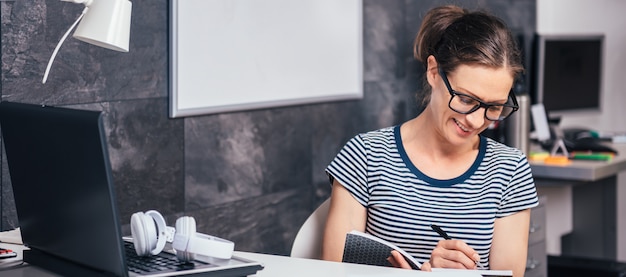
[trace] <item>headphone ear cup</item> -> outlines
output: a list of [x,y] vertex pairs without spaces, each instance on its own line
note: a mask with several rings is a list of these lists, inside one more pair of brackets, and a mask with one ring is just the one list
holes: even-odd
[[188,251],[188,244],[192,236],[195,236],[196,232],[196,223],[194,217],[185,216],[184,217],[178,218],[176,222],[176,237],[183,238],[185,247],[184,249],[176,249],[176,254],[178,259],[185,262],[193,260],[195,258],[195,254]]
[[150,211],[147,213],[139,212],[132,215],[131,218],[131,235],[133,238],[133,242],[137,255],[142,256],[146,256],[152,254],[157,254],[163,249],[157,249],[158,233],[155,220],[152,215],[155,211]]
[[144,224],[144,228],[147,241],[147,244],[149,252],[151,252],[156,248],[157,240],[157,232],[155,224],[154,219],[146,214],[144,214],[143,218]]
[[131,235],[133,239],[133,242],[136,253],[140,256],[145,256],[150,252],[148,246],[149,242],[146,236],[146,230],[145,223],[143,218],[145,215],[141,212],[136,212],[131,217]]

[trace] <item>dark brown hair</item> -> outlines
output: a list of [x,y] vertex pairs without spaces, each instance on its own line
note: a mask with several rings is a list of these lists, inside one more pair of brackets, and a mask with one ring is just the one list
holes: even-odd
[[[434,8],[425,15],[413,45],[414,57],[426,67],[428,58],[431,54],[436,58],[438,65],[445,72],[451,72],[458,66],[462,64],[475,65],[481,65],[494,68],[506,67],[514,77],[523,71],[523,66],[520,59],[520,53],[513,37],[506,25],[502,20],[490,14],[479,11],[471,12],[457,6],[449,5]],[[430,100],[431,88],[426,79],[424,79],[424,88],[422,92],[422,104],[427,105]]]

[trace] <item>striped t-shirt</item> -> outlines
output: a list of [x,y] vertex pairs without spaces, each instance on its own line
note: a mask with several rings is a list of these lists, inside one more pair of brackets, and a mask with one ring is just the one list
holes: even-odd
[[400,135],[400,125],[357,135],[346,144],[326,169],[331,179],[335,179],[349,191],[360,204],[367,208],[366,232],[377,236],[394,244],[408,252],[422,263],[429,260],[432,251],[441,237],[431,229],[430,224],[440,225],[452,238],[462,240],[479,253],[482,266],[488,266],[489,257],[495,220],[538,205],[536,190],[528,161],[521,151],[484,137],[480,138],[479,153],[475,161],[467,171],[456,178],[445,180],[435,179],[425,175],[411,163],[404,149]]

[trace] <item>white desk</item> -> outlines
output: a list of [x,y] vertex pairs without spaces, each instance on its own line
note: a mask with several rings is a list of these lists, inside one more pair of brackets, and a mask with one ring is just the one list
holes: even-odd
[[[456,272],[452,273],[448,272],[425,272],[410,270],[363,265],[333,262],[289,257],[236,251],[235,255],[248,259],[258,261],[264,264],[264,269],[260,271],[254,276],[261,277],[291,277],[296,276],[303,277],[338,276],[361,277],[373,276],[382,277],[414,277],[418,276],[437,277],[480,277],[480,275],[471,272],[463,273]],[[13,266],[17,264],[21,261],[21,250],[24,248],[18,245],[0,243],[0,247],[8,248],[18,252],[18,257],[11,260],[0,260],[0,276],[7,277],[36,277],[60,276],[34,266],[25,265],[6,269],[6,265]]]
[[283,256],[261,254],[245,252],[237,252],[235,255],[264,263],[265,269],[261,270],[254,276],[263,277],[297,276],[301,277],[346,276],[356,277],[361,276],[399,277],[406,276],[435,276],[439,277],[450,276],[481,276],[478,274],[466,273],[460,274],[457,272],[453,273],[445,272],[424,272],[411,270],[354,264],[324,261],[310,259],[294,258]]
[[546,188],[558,186],[571,186],[572,192],[572,231],[561,238],[561,254],[595,258],[617,260],[617,174],[626,169],[626,144],[612,144],[611,146],[620,153],[610,161],[594,161],[574,160],[568,165],[547,165],[541,162],[529,162],[538,188]]

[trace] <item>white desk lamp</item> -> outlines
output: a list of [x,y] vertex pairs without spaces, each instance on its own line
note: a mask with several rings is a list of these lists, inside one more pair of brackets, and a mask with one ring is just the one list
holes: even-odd
[[60,47],[73,28],[78,24],[73,36],[77,39],[101,47],[122,52],[129,52],[129,46],[130,28],[132,4],[129,0],[60,0],[67,2],[72,2],[85,5],[84,10],[75,22],[67,31],[56,46],[50,59],[43,77],[42,84],[46,82],[51,66]]

